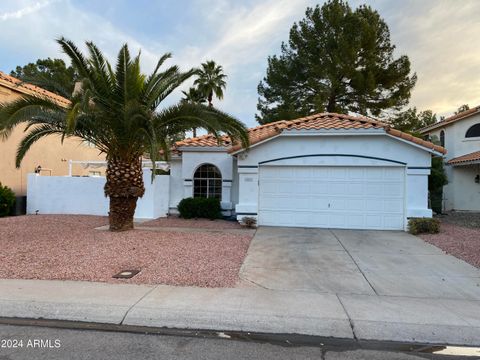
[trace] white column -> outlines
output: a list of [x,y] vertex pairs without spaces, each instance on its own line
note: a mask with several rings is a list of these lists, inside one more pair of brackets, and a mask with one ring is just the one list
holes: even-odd
[[432,210],[428,208],[428,176],[430,173],[430,169],[411,169],[407,168],[406,181],[406,217],[432,217]]
[[237,215],[237,220],[241,220],[245,216],[257,218],[258,214],[258,192],[259,188],[258,167],[245,167],[239,166],[238,170],[239,180],[239,202],[235,208]]

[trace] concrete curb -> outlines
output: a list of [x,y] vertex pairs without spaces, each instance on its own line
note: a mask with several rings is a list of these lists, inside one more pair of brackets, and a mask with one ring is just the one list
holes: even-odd
[[443,300],[361,295],[343,295],[279,291],[249,288],[221,289],[163,286],[123,285],[85,282],[28,280],[0,280],[0,318],[24,318],[87,322],[140,327],[188,329],[193,330],[200,329],[210,331],[232,331],[277,334],[293,334],[358,340],[374,340],[437,344],[480,345],[480,301]]

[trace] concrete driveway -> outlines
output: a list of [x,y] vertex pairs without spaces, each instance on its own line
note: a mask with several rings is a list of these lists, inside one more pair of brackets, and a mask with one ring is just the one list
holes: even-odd
[[391,231],[368,231],[292,228],[260,227],[251,244],[240,274],[241,278],[248,284],[274,290],[304,291],[322,293],[411,297],[416,298],[434,298],[472,300],[480,300],[480,270],[405,232]]

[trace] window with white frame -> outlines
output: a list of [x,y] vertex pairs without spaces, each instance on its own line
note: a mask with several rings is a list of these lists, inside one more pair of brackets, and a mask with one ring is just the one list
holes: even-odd
[[193,193],[194,197],[198,197],[215,198],[221,200],[222,188],[222,179],[221,174],[219,170],[215,165],[209,164],[204,164],[197,168],[195,172],[193,180],[194,184],[193,189]]
[[479,123],[470,127],[467,131],[465,137],[467,138],[471,138],[480,137],[480,123]]

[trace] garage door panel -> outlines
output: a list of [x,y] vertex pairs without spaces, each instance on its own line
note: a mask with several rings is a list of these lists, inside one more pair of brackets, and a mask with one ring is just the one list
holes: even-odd
[[346,191],[346,185],[345,183],[337,182],[338,183],[334,183],[330,184],[329,189],[329,194],[334,196],[338,195],[339,196],[344,196]]
[[384,211],[389,212],[391,212],[399,214],[403,214],[403,212],[404,204],[403,199],[398,199],[394,200],[384,200]]
[[329,187],[327,182],[318,182],[316,183],[315,183],[310,186],[312,196],[313,195],[328,195],[329,193]]
[[347,226],[349,228],[360,228],[363,226],[364,222],[364,215],[353,214],[349,214],[351,215],[346,218],[348,219]]
[[403,229],[404,219],[404,168],[372,167],[304,167],[300,166],[280,167],[260,167],[259,225],[274,225],[312,227],[350,228],[355,229]]
[[384,168],[384,177],[385,179],[396,180],[404,176],[404,169],[402,168],[392,167],[390,168]]
[[346,179],[347,169],[342,167],[337,167],[339,168],[334,167],[332,168],[330,168],[330,179],[343,180],[345,180]]
[[388,182],[390,183],[385,183],[383,184],[384,194],[393,195],[391,196],[399,195],[403,195],[403,183],[401,182]]
[[356,182],[350,182],[346,189],[346,194],[352,196],[358,197],[359,196],[363,196],[365,192],[365,188],[363,183],[358,181]]
[[365,210],[365,200],[361,199],[349,199],[347,204],[349,209],[350,209],[354,211],[361,211]]
[[380,180],[380,182],[383,178],[384,172],[383,173],[383,168],[370,168],[366,169],[366,179],[373,180]]
[[311,170],[311,176],[314,178],[324,179],[328,179],[329,177],[329,169],[326,167],[312,167]]
[[348,180],[354,180],[352,181],[358,180],[362,180],[364,179],[365,169],[363,168],[353,168],[353,167],[348,169]]
[[383,196],[383,189],[381,185],[374,183],[364,183],[365,189],[364,195],[368,197],[376,197]]

